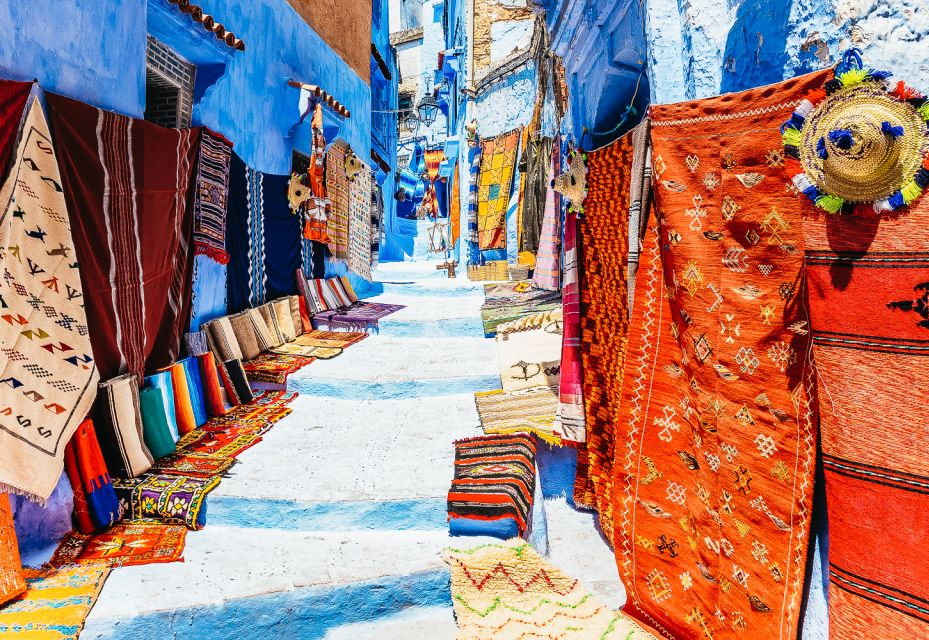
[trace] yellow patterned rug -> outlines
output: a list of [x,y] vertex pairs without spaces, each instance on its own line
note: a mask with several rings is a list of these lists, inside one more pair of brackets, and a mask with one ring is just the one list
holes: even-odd
[[446,549],[442,556],[451,569],[453,603],[459,630],[456,640],[528,640],[532,639],[565,640],[657,640],[656,636],[624,614],[612,611],[593,596],[576,580],[567,576],[544,560],[531,546],[519,538],[504,543],[483,545],[471,550]]
[[543,440],[552,444],[560,445],[562,441],[553,431],[558,403],[558,392],[550,387],[544,386],[509,393],[499,390],[475,393],[475,399],[482,427],[486,434],[506,434],[523,432],[534,434]]
[[49,572],[43,571],[25,570],[27,590],[23,596],[0,609],[0,638],[31,640],[77,640],[88,615],[96,601],[110,570],[107,562],[73,565]]

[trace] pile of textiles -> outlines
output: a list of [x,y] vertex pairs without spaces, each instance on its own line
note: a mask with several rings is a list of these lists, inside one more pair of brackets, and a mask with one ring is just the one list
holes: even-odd
[[533,547],[519,538],[499,544],[485,544],[470,550],[444,549],[443,556],[451,571],[452,600],[459,631],[457,640],[515,640],[521,638],[537,638],[623,640],[656,640],[660,637],[621,612],[612,611],[583,587],[579,581],[563,573],[540,556]]
[[257,390],[285,388],[289,375],[313,362],[317,357],[330,358],[341,352],[327,347],[318,347],[311,342],[305,344],[300,341],[308,330],[312,331],[309,317],[299,296],[294,295],[284,297],[230,316],[224,316],[206,323],[200,328],[206,335],[206,343],[217,362],[222,363],[221,372],[225,381],[227,376],[246,381],[241,390],[227,383],[226,390],[230,394],[230,388],[247,397],[249,388]]
[[517,282],[503,282],[484,285],[485,291],[485,301],[481,309],[481,313],[485,336],[490,337],[495,335],[498,325],[518,319],[525,316],[560,308],[562,304],[561,293],[534,289],[527,280]]
[[529,528],[536,483],[535,442],[530,436],[523,434],[508,435],[491,435],[455,441],[454,474],[448,496],[449,529],[452,535],[484,535],[507,539],[527,534]]
[[323,279],[307,279],[301,270],[297,274],[299,288],[309,309],[313,326],[318,329],[325,326],[328,330],[339,329],[362,333],[379,329],[379,320],[404,308],[404,305],[368,302],[359,300],[346,276]]

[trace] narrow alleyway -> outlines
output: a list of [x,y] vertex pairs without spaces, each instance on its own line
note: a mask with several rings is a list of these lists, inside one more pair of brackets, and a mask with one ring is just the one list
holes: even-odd
[[[300,393],[291,414],[271,430],[262,443],[246,452],[208,502],[209,527],[189,534],[184,563],[121,568],[111,575],[81,637],[86,638],[172,637],[176,633],[203,638],[454,638],[455,631],[446,569],[439,552],[447,546],[471,547],[487,540],[448,537],[445,501],[453,463],[452,440],[481,434],[472,393],[499,387],[495,342],[483,337],[479,311],[483,298],[482,285],[444,278],[431,264],[383,264],[378,275],[384,291],[372,300],[404,304],[407,308],[383,320],[381,330],[332,361],[317,361],[290,380],[289,388]],[[546,502],[548,531],[538,544],[552,546],[552,560],[582,579],[612,607],[624,600],[609,550],[596,535],[590,516],[570,510],[563,499]]]

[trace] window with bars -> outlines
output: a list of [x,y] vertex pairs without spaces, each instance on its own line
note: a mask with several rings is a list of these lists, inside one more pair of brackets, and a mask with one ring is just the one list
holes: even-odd
[[147,50],[146,73],[146,107],[144,116],[146,120],[166,127],[175,128],[189,127],[192,121],[193,101],[196,73],[196,66],[179,55],[173,49],[149,35]]

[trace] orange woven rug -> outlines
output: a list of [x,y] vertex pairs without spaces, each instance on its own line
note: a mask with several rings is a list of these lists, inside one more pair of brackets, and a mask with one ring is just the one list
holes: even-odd
[[57,567],[77,563],[90,563],[105,562],[112,566],[130,566],[181,561],[186,539],[187,528],[183,525],[154,523],[122,523],[114,525],[102,533],[94,535],[85,535],[73,532],[61,545],[49,564]]
[[581,304],[581,347],[586,433],[586,465],[579,463],[574,496],[576,504],[598,509],[600,527],[608,541],[613,540],[612,487],[614,428],[618,416],[628,324],[627,264],[629,243],[617,240],[628,237],[630,182],[633,153],[632,135],[628,134],[606,147],[587,154],[588,188],[583,219],[579,221],[581,256],[580,282]]
[[24,592],[26,588],[22,568],[10,501],[6,494],[0,494],[0,606]]
[[866,628],[868,637],[878,639],[929,638],[929,461],[926,456],[925,408],[929,390],[929,199],[925,195],[912,209],[878,219],[821,214],[805,204],[804,228],[814,358],[818,375],[818,393],[829,526],[829,631],[834,640],[860,637]]
[[823,74],[814,74],[765,88],[689,103],[651,108],[657,226],[648,229],[638,275],[626,360],[616,445],[614,507],[617,561],[630,597],[626,609],[672,638],[765,639],[792,640],[797,634],[807,552],[815,454],[808,318],[800,291],[803,257],[801,219],[796,197],[785,186],[779,127],[809,88],[822,84]]

